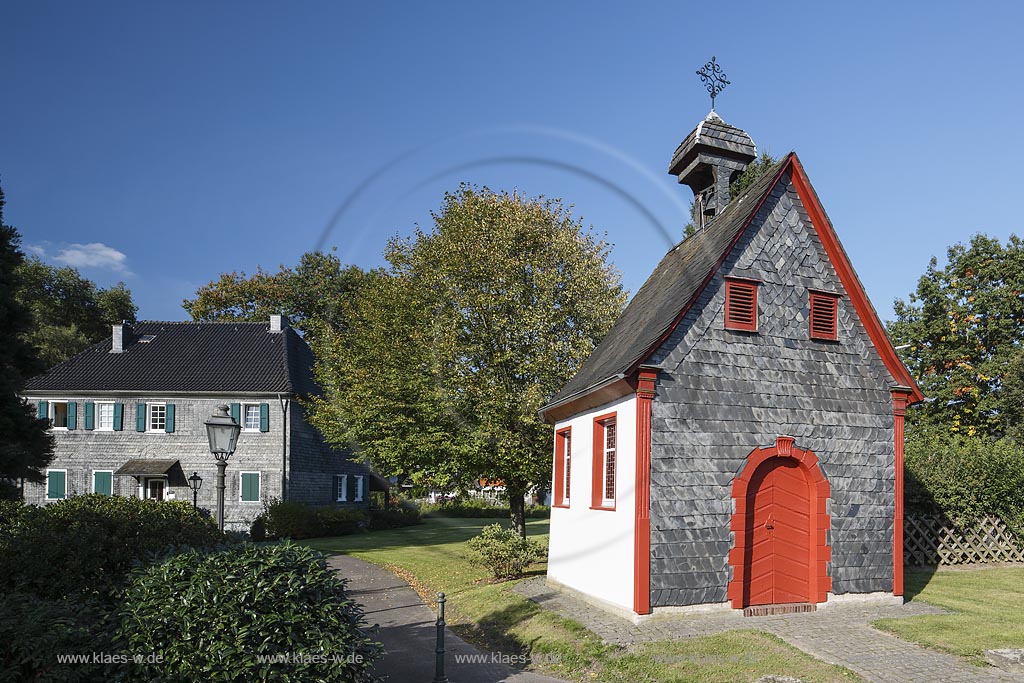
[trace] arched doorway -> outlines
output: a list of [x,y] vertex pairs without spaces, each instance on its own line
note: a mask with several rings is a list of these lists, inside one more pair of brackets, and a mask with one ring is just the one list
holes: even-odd
[[734,608],[745,608],[750,606],[824,602],[832,585],[826,568],[831,555],[826,536],[830,521],[826,511],[829,487],[812,452],[794,447],[792,437],[778,437],[773,447],[755,449],[748,457],[744,468],[734,482],[732,493],[736,507],[731,524],[736,544],[728,557],[734,574],[728,588],[728,596]]

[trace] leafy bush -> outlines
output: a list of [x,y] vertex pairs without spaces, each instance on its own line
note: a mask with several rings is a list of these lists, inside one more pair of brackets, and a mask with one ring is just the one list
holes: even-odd
[[57,656],[69,653],[111,652],[112,631],[107,614],[108,606],[90,598],[78,598],[74,601],[38,597],[32,594],[16,591],[0,595],[0,651],[0,682],[14,681],[81,682],[85,683],[107,679],[104,665],[90,662],[60,663]]
[[351,534],[360,530],[367,522],[367,515],[362,509],[350,509],[335,507],[321,507],[316,510],[316,516],[322,536],[335,536]]
[[367,521],[366,513],[360,509],[336,507],[314,507],[298,502],[273,499],[264,504],[264,510],[254,522],[250,530],[250,536],[255,540],[300,539],[351,534],[359,530]]
[[369,528],[373,530],[378,530],[398,528],[421,524],[422,520],[419,506],[412,502],[403,500],[396,506],[386,510],[372,510],[370,519]]
[[521,577],[530,564],[545,559],[545,548],[534,539],[522,538],[512,529],[504,527],[499,523],[483,527],[481,534],[469,540],[466,545],[480,558],[482,564],[488,568],[496,579],[508,579]]
[[43,597],[63,598],[81,594],[106,594],[119,587],[134,562],[143,560],[150,554],[162,552],[170,546],[208,547],[222,542],[223,538],[212,521],[184,501],[158,501],[94,494],[73,497],[41,507],[20,505],[16,508],[6,505],[0,510],[0,583]]
[[[487,500],[475,498],[466,498],[434,503],[427,503],[420,506],[421,513],[425,516],[467,518],[497,518],[508,519],[510,515],[510,510],[508,506],[497,505]],[[550,507],[539,506],[527,506],[525,511],[528,518],[547,518],[550,514]]]
[[916,435],[907,437],[905,449],[905,504],[907,511],[919,514],[943,515],[957,523],[968,523],[980,516],[998,516],[1017,529],[1024,527],[1024,449],[1008,440],[994,441],[986,438],[944,434]]
[[[186,552],[134,572],[119,613],[120,621],[115,644],[124,653],[154,654],[161,661],[125,666],[127,680],[296,681],[362,682],[375,680],[369,669],[383,649],[365,631],[363,610],[346,592],[345,581],[326,565],[323,555],[311,549],[286,542],[272,545],[243,544],[214,553]],[[259,662],[260,656],[293,656],[288,662]]]

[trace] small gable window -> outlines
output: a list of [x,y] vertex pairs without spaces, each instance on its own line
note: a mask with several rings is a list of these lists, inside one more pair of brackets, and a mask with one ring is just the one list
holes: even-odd
[[826,340],[838,340],[838,296],[830,293],[811,291],[809,295],[809,334],[811,339]]
[[751,280],[726,279],[725,329],[756,332],[758,328],[758,308],[757,304],[758,282]]

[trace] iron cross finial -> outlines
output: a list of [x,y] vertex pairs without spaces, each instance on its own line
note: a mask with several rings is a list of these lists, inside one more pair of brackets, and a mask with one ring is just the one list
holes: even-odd
[[714,111],[714,105],[716,96],[724,90],[726,86],[730,84],[720,66],[716,62],[716,58],[714,55],[711,60],[705,64],[702,69],[695,73],[700,76],[703,83],[711,96],[711,110]]

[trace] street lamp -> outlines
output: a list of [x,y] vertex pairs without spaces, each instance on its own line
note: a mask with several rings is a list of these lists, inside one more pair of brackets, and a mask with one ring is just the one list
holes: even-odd
[[193,473],[187,480],[193,492],[193,499],[194,509],[197,509],[197,496],[202,484],[203,478],[196,472]]
[[235,450],[238,436],[241,430],[240,426],[228,413],[228,405],[219,405],[217,410],[205,423],[211,452],[217,461],[217,521],[219,530],[223,533],[224,527],[225,472],[228,459]]

